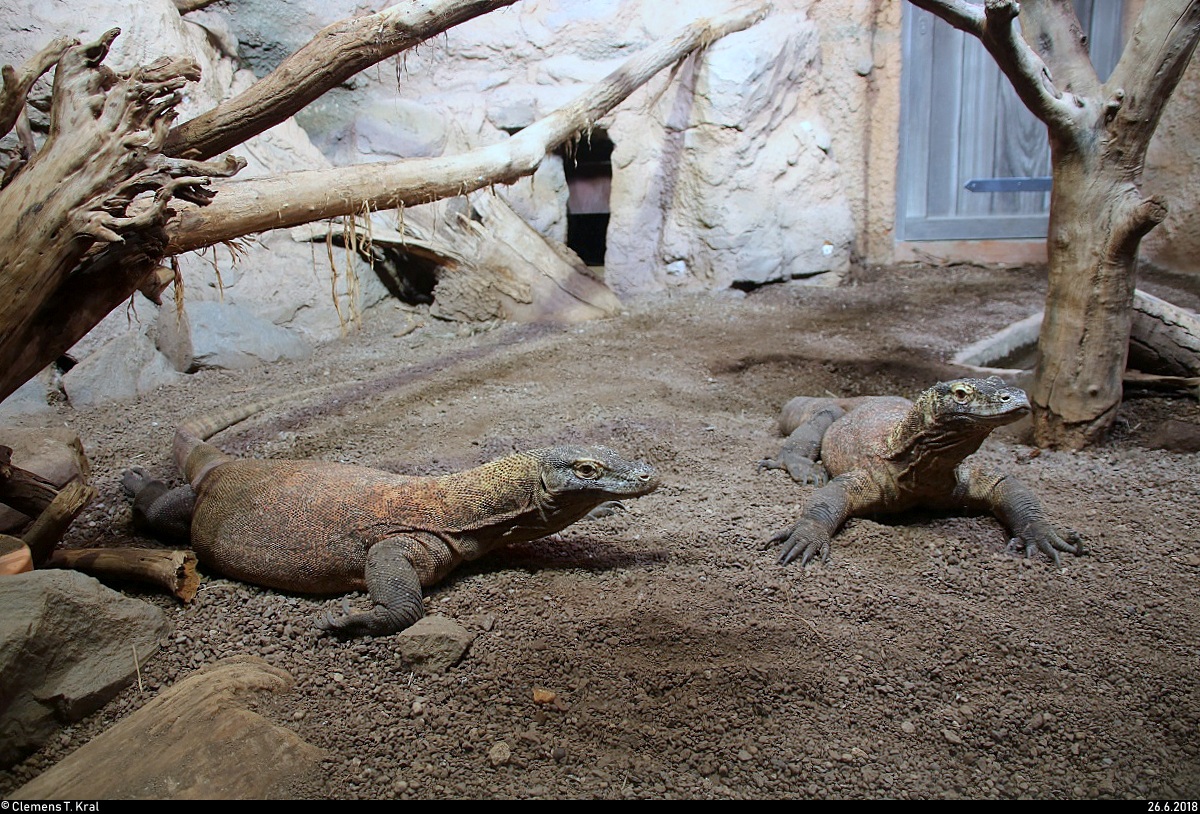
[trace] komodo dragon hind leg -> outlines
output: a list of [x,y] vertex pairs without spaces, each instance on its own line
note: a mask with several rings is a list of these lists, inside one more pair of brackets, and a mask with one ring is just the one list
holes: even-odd
[[125,471],[122,477],[122,487],[133,499],[132,512],[134,525],[138,530],[166,540],[187,543],[190,538],[190,524],[196,499],[195,490],[189,485],[171,489],[164,481],[152,478],[147,471],[138,466]]
[[411,626],[425,615],[419,576],[408,556],[408,548],[394,538],[375,544],[368,552],[365,573],[367,588],[374,605],[371,611],[364,613],[346,613],[338,615],[328,611],[318,623],[319,629],[339,637],[380,636],[398,632]]
[[846,414],[845,410],[835,403],[828,403],[794,429],[784,442],[777,457],[760,460],[756,471],[785,469],[795,482],[806,485],[811,484],[818,487],[825,485],[829,479],[827,470],[818,460],[824,434],[837,419]]

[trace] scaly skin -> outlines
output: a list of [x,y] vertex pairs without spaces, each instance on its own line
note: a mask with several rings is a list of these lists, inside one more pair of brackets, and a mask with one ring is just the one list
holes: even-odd
[[439,582],[461,562],[473,560],[507,543],[533,540],[555,533],[615,499],[645,495],[660,485],[656,472],[646,464],[628,460],[606,447],[561,446],[518,453],[460,473],[428,477],[409,477],[363,467],[317,461],[236,459],[203,440],[262,408],[252,404],[247,408],[184,423],[177,432],[174,455],[190,484],[170,491],[138,469],[128,471],[123,481],[134,497],[135,519],[153,531],[175,537],[186,531],[201,563],[226,576],[270,588],[309,594],[333,594],[367,590],[374,604],[369,613],[326,614],[319,627],[340,636],[384,635],[405,629],[425,614],[421,589]]
[[899,512],[919,506],[967,512],[991,512],[1013,534],[1009,546],[1030,556],[1039,549],[1058,565],[1060,552],[1083,554],[1080,537],[1073,531],[1060,532],[1049,523],[1037,498],[1015,478],[964,462],[996,427],[1015,422],[1031,410],[1025,393],[994,376],[987,379],[960,379],[935,385],[912,402],[898,397],[867,397],[847,399],[797,397],[784,406],[779,428],[787,437],[777,458],[760,461],[758,469],[785,469],[797,483],[818,485],[796,524],[775,534],[768,544],[781,544],[779,562],[783,565],[799,557],[802,568],[817,557],[828,562],[832,538],[849,517]]

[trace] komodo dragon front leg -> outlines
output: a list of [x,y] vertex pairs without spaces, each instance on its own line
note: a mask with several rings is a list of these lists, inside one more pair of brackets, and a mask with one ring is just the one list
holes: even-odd
[[[369,612],[352,614],[344,600],[345,613],[338,615],[328,611],[316,624],[319,629],[340,637],[379,636],[402,630],[414,624],[425,615],[422,585],[436,582],[456,565],[458,560],[447,555],[440,557],[431,556],[428,547],[421,545],[411,537],[399,536],[386,539],[372,546],[367,555],[364,575],[368,593],[374,605]],[[422,580],[417,568],[427,571],[426,580]]]
[[1082,536],[1071,530],[1061,532],[1049,522],[1040,501],[1028,487],[1015,478],[983,467],[962,465],[957,470],[957,483],[953,499],[969,510],[991,513],[1001,521],[1013,536],[1009,544],[1009,550],[1032,557],[1035,550],[1042,550],[1056,565],[1061,565],[1059,551],[1083,556]]
[[829,562],[832,537],[850,517],[870,513],[883,505],[884,492],[874,480],[863,472],[851,472],[834,478],[812,495],[797,523],[776,533],[764,547],[782,544],[778,564],[786,564],[800,556],[802,568],[818,555],[823,563]]

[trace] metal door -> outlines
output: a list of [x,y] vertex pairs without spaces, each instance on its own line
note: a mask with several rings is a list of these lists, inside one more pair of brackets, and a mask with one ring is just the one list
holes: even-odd
[[[1044,125],[1025,108],[990,55],[976,39],[906,2],[903,11],[903,62],[900,161],[898,173],[897,240],[1040,238],[1046,235],[1050,182],[1049,148]],[[1092,60],[1103,79],[1108,76],[1120,55],[1123,0],[1075,0],[1076,13],[1088,34]]]

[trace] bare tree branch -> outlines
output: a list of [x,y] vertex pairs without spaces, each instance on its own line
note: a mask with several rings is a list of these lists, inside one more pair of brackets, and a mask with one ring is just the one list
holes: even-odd
[[1080,115],[1081,103],[1072,93],[1064,94],[1055,84],[1045,63],[1020,34],[1017,24],[1020,7],[1016,0],[986,0],[981,14],[979,6],[957,0],[910,0],[913,4],[934,14],[953,26],[977,37],[995,60],[1027,108],[1046,124],[1053,134],[1064,140],[1078,137],[1075,125]]
[[591,130],[595,122],[661,70],[711,42],[755,24],[768,12],[764,7],[695,22],[671,39],[663,40],[639,53],[572,103],[533,124],[502,143],[455,156],[377,163],[315,171],[293,172],[271,177],[223,184],[211,206],[183,212],[167,226],[170,237],[169,254],[177,254],[255,232],[292,226],[325,218],[361,212],[363,208],[384,209],[420,204],[467,193],[496,183],[508,183],[534,172],[549,152],[576,135]]
[[[1118,116],[1126,123],[1125,135],[1135,141],[1134,148],[1141,154],[1154,133],[1163,108],[1162,101],[1171,95],[1190,61],[1200,37],[1200,0],[1159,0],[1144,3],[1118,64],[1104,87],[1110,98],[1110,121]],[[1130,142],[1126,141],[1123,147],[1128,150]]]
[[1076,95],[1097,98],[1101,96],[1101,84],[1089,53],[1087,39],[1070,0],[1022,0],[1020,17],[1023,36],[1049,68],[1057,86]]
[[407,49],[462,22],[516,2],[512,0],[410,0],[369,15],[339,21],[318,32],[314,38],[243,93],[173,129],[164,148],[165,154],[190,158],[210,158],[232,148],[292,116],[320,96],[366,68]]
[[979,5],[961,0],[911,0],[912,4],[937,16],[955,28],[978,38],[982,38],[984,26],[984,17],[983,10]]
[[24,107],[28,91],[36,80],[57,63],[68,48],[79,44],[78,40],[68,37],[59,37],[54,40],[25,63],[18,72],[10,65],[4,65],[0,70],[0,76],[3,80],[3,90],[0,94],[0,136],[6,135],[12,129]]

